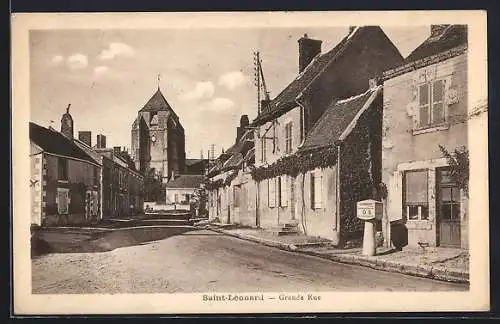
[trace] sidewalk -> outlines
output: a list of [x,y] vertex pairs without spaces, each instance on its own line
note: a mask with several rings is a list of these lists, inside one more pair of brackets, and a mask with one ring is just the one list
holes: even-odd
[[206,225],[211,230],[231,236],[288,251],[314,256],[342,263],[368,267],[379,270],[401,273],[409,275],[445,281],[463,283],[469,283],[469,256],[467,251],[449,248],[431,248],[399,251],[389,250],[385,248],[377,248],[376,256],[363,256],[361,248],[338,249],[332,246],[328,240],[300,235],[293,235],[277,236],[262,229],[244,228],[236,228],[232,226],[219,226],[215,224]]

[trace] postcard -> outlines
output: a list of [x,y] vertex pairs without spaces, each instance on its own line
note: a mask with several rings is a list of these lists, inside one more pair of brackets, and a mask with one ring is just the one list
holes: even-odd
[[254,314],[271,313],[489,311],[488,167],[487,132],[488,120],[486,11],[335,11],[329,12],[250,12],[13,14],[12,18],[13,260],[13,295],[15,315],[124,314]]

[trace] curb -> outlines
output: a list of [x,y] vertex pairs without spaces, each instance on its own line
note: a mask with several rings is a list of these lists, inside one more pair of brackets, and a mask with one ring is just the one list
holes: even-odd
[[367,258],[352,255],[338,254],[328,254],[307,250],[302,250],[291,244],[282,243],[229,232],[219,228],[207,227],[210,230],[248,241],[283,250],[317,257],[340,263],[361,266],[384,271],[397,273],[448,282],[469,284],[469,273],[458,269],[451,269],[443,267],[439,267],[428,265],[422,265],[402,264],[394,261],[382,260],[371,260]]

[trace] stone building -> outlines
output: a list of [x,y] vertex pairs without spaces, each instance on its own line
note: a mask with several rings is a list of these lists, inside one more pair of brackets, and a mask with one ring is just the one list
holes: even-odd
[[468,248],[468,199],[463,187],[452,178],[450,164],[441,151],[440,145],[450,152],[468,147],[468,114],[470,107],[468,100],[468,82],[467,25],[432,25],[429,37],[408,56],[401,65],[384,72],[384,93],[382,171],[382,178],[388,189],[387,206],[388,217],[392,223],[392,227],[384,228],[387,237],[391,237],[411,247],[416,247],[420,245],[457,247]]
[[[361,117],[350,112],[366,111],[374,100],[379,100],[379,91],[369,80],[374,79],[387,69],[400,65],[403,58],[397,49],[380,27],[375,26],[351,27],[348,34],[332,49],[321,54],[321,42],[305,36],[299,40],[299,75],[271,101],[263,103],[263,109],[252,123],[255,128],[255,166],[254,177],[257,181],[257,225],[279,231],[303,231],[307,234],[329,238],[335,243],[341,243],[341,227],[355,219],[355,200],[371,198],[380,178],[370,176],[371,168],[362,163],[361,167],[353,177],[362,177],[368,189],[358,193],[359,185],[352,189],[345,187],[341,193],[337,184],[341,180],[336,170],[338,147],[345,138],[341,138],[352,121]],[[364,149],[370,144],[369,134],[350,144]],[[316,125],[321,118],[328,127],[338,129],[338,134],[327,129],[319,131]],[[373,163],[380,160],[373,151]],[[341,109],[348,111],[344,121]],[[357,227],[348,230],[355,233]],[[364,133],[374,133],[372,129]],[[378,123],[374,116],[373,124]],[[348,145],[347,151],[354,148]],[[352,163],[352,159],[343,159]],[[336,197],[340,193],[345,197]]]
[[52,128],[45,128],[34,123],[29,124],[31,172],[31,220],[33,224],[42,225],[60,225],[90,223],[97,222],[102,218],[102,184],[101,180],[102,174],[102,163],[90,155],[76,144],[73,135],[73,120],[69,112],[69,106],[61,121],[61,133]]
[[161,179],[162,183],[166,183],[175,174],[179,174],[185,172],[186,167],[185,148],[185,138],[184,129],[177,115],[167,101],[159,88],[148,101],[138,112],[137,117],[133,123],[131,133],[131,153],[137,170],[143,174],[147,174],[150,169],[154,169],[157,176]]
[[256,214],[256,184],[252,177],[251,172],[254,162],[254,132],[249,127],[248,115],[243,115],[240,119],[240,124],[237,128],[235,143],[217,158],[208,173],[206,188],[208,192],[208,210],[210,219],[216,219],[225,224],[239,224],[249,226],[258,226]]

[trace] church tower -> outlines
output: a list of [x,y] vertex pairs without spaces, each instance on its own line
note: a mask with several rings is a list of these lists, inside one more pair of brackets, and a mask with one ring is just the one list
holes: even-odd
[[73,140],[74,133],[73,128],[73,121],[72,117],[69,112],[69,111],[71,104],[68,104],[67,108],[66,109],[66,113],[62,115],[61,122],[61,133],[71,140]]
[[161,175],[162,181],[165,184],[173,175],[185,172],[185,140],[184,129],[181,124],[178,117],[165,98],[159,87],[153,95],[139,111],[137,117],[132,125],[131,136],[132,141],[131,145],[133,158],[137,169],[144,173],[153,168],[156,174]]

